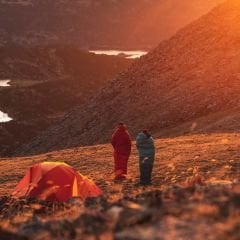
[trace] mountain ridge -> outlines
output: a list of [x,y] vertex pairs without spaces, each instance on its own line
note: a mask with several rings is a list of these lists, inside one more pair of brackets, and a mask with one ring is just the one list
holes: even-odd
[[[182,1],[174,0],[167,0],[163,1],[155,0],[123,0],[119,1],[105,0],[100,1],[96,0],[77,0],[73,1],[65,0],[60,1],[58,0],[47,1],[35,0],[29,0],[25,1],[0,1],[0,44],[12,43],[20,45],[59,44],[74,44],[85,49],[94,49],[98,48],[105,49],[113,48],[124,49],[151,49],[156,46],[159,42],[170,37],[179,29],[207,12],[223,0],[186,0]],[[11,20],[14,15],[15,21]]]

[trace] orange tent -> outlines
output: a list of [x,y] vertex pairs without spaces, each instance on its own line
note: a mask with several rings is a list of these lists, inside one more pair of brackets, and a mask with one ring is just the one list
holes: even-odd
[[79,197],[83,199],[90,197],[97,197],[102,195],[102,191],[96,186],[94,182],[86,177],[82,176],[79,172],[65,163],[59,162],[45,162],[43,163],[35,164],[28,170],[26,174],[16,187],[12,195],[18,197],[24,196],[35,197],[40,200],[57,201],[63,202],[68,200],[72,197]]

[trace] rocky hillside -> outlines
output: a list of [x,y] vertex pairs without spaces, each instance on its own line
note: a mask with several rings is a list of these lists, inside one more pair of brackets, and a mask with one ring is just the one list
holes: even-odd
[[123,0],[119,1],[113,0],[54,0],[50,1],[34,0],[12,0],[10,1],[0,0],[0,44],[11,43],[27,45],[49,43],[72,44],[76,44],[80,47],[85,48],[121,48],[148,49],[154,47],[162,40],[170,37],[180,28],[207,12],[223,0],[166,0],[162,1],[156,0]]
[[0,79],[12,79],[11,87],[0,88],[0,110],[9,114],[14,120],[8,123],[0,124],[0,154],[8,154],[19,145],[28,141],[57,120],[62,117],[73,107],[81,105],[84,101],[86,97],[91,97],[96,92],[108,81],[113,78],[120,72],[126,69],[132,62],[132,60],[120,57],[97,55],[81,51],[74,47],[66,46],[43,47],[24,48],[23,47],[10,47],[0,48]]
[[97,81],[98,77],[105,78],[110,78],[112,74],[121,71],[121,64],[124,68],[133,62],[131,59],[124,59],[124,56],[115,57],[100,55],[96,55],[80,49],[74,45],[48,45],[46,46],[42,45],[30,47],[26,46],[18,46],[9,44],[3,47],[0,47],[0,79],[10,79],[16,83],[32,82],[34,83],[46,81],[58,81],[62,80],[71,81],[80,81],[90,75]]
[[[168,41],[163,42],[154,50],[134,63],[129,70],[121,74],[107,85],[95,98],[90,100],[88,105],[81,108],[76,109],[64,118],[59,124],[55,125],[32,142],[21,149],[18,153],[29,153],[40,152],[84,144],[90,144],[108,141],[114,126],[120,119],[130,126],[131,131],[135,134],[142,128],[148,128],[155,134],[174,128],[167,134],[174,134],[180,132],[203,131],[221,131],[238,130],[240,94],[239,64],[240,54],[239,42],[240,38],[240,2],[236,0],[230,0],[179,32]],[[57,141],[61,136],[62,142]]]

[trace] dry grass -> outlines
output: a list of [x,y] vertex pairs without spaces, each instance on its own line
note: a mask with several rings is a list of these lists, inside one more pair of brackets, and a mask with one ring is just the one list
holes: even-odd
[[[83,174],[92,178],[104,191],[104,198],[89,201],[84,205],[80,200],[76,199],[62,205],[50,205],[45,202],[36,202],[24,199],[20,200],[8,199],[7,206],[2,197],[1,212],[2,219],[0,224],[3,229],[14,233],[18,232],[22,236],[27,236],[31,239],[136,239],[204,239],[207,235],[209,239],[239,239],[239,199],[240,187],[238,183],[239,177],[239,166],[240,134],[214,134],[206,135],[187,136],[169,139],[162,139],[156,140],[156,146],[157,152],[153,176],[153,185],[148,187],[138,187],[138,161],[136,151],[134,147],[129,163],[129,172],[128,179],[122,183],[113,183],[113,167],[112,150],[110,145],[101,145],[77,148],[30,157],[9,159],[0,159],[0,191],[1,195],[9,194],[24,174],[28,167],[37,162],[46,161],[64,161],[76,168]],[[5,231],[0,236],[7,236]],[[58,238],[64,234],[65,238]]]
[[[156,157],[153,175],[153,187],[160,187],[172,184],[184,182],[187,178],[191,177],[197,173],[201,175],[205,180],[231,180],[238,179],[240,175],[239,164],[240,166],[240,134],[213,134],[211,135],[200,135],[161,139],[156,140]],[[113,184],[113,164],[112,149],[110,145],[96,145],[94,146],[77,148],[56,152],[52,152],[45,154],[31,157],[15,158],[5,158],[0,160],[0,194],[5,195],[10,193],[17,183],[24,175],[27,169],[34,163],[45,161],[63,161],[78,169],[81,173],[90,177],[101,186],[107,195],[111,188],[115,189],[115,184]],[[128,174],[129,182],[137,183],[138,176],[139,172],[138,167],[138,159],[136,149],[134,146],[129,162]],[[130,184],[129,191],[133,188],[133,184]]]

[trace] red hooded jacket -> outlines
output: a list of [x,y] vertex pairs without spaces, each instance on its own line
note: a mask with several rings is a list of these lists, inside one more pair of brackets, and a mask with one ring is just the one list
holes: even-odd
[[116,131],[113,133],[111,142],[113,147],[116,154],[126,155],[130,155],[131,151],[131,139],[126,127],[127,126],[119,126]]

